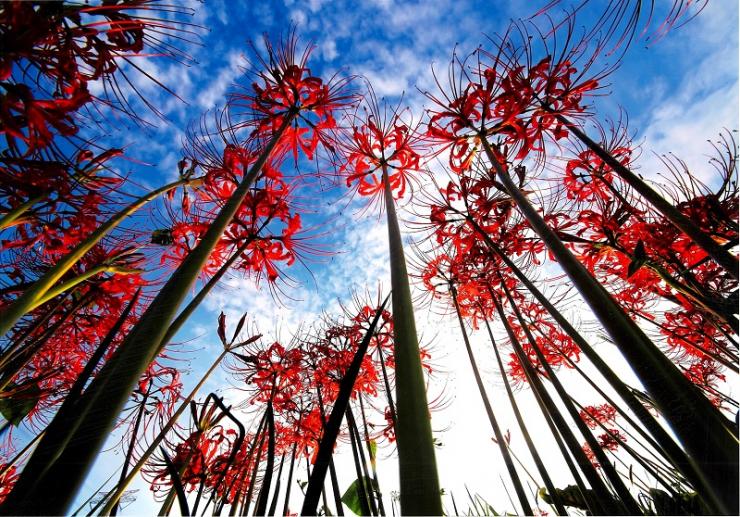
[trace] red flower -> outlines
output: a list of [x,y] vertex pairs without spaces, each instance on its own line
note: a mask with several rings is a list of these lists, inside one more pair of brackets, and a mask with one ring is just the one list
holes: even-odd
[[353,128],[352,138],[344,142],[346,161],[339,170],[346,175],[348,188],[356,183],[357,192],[362,196],[381,196],[384,187],[383,176],[385,170],[390,188],[396,199],[403,197],[412,172],[419,171],[421,155],[424,151],[423,141],[415,134],[414,130],[402,121],[398,113],[393,112],[389,118],[386,112],[381,116],[376,113],[369,116]]

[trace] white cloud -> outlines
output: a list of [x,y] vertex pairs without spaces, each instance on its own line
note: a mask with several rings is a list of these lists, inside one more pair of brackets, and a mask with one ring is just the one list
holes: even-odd
[[226,55],[224,60],[226,64],[220,68],[215,77],[203,91],[197,94],[197,101],[198,105],[205,109],[209,109],[219,105],[223,105],[226,100],[225,96],[227,91],[231,86],[235,80],[242,72],[245,65],[242,52],[239,50],[232,50]]
[[[666,43],[673,52],[670,56],[674,60],[679,60],[686,74],[678,83],[678,87],[668,88],[666,81],[661,81],[661,95],[656,98],[653,107],[642,117],[644,128],[640,135],[645,139],[643,156],[640,162],[642,175],[647,178],[656,179],[656,173],[666,171],[658,156],[670,153],[685,161],[694,175],[702,181],[710,183],[717,180],[714,170],[707,162],[712,150],[706,140],[715,140],[724,129],[737,129],[740,110],[738,99],[738,60],[737,5],[732,13],[723,7],[710,3],[695,20],[668,36],[668,40],[659,43]],[[685,48],[686,37],[692,42],[689,48]],[[660,68],[655,75],[660,76]]]

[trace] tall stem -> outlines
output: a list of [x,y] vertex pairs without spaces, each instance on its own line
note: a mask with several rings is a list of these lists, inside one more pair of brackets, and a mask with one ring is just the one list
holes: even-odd
[[430,418],[411,297],[402,240],[393,197],[388,180],[387,166],[383,165],[383,179],[388,228],[394,326],[394,348],[396,368],[396,403],[397,421],[396,432],[399,460],[399,477],[401,512],[405,515],[442,515],[442,506]]
[[[5,503],[0,508],[0,514],[64,514],[80,486],[141,373],[155,357],[167,329],[175,314],[246,195],[283,134],[295,116],[295,112],[290,112],[212,223],[199,243],[172,275],[121,345],[118,353],[106,365],[83,397],[85,403],[80,405],[80,413],[72,429],[64,430],[61,436],[47,436],[49,448],[38,448]],[[60,448],[60,437],[70,445]]]
[[501,453],[523,510],[525,515],[533,515],[532,509],[530,505],[525,491],[518,474],[514,465],[502,432],[496,418],[487,395],[472,349],[460,310],[457,298],[457,289],[452,285],[450,285],[450,292],[453,302],[466,349],[479,393],[483,403]]
[[708,504],[712,504],[712,500],[719,500],[713,495],[717,489],[708,482],[707,474],[700,469],[707,467],[699,464],[688,456],[645,407],[632,391],[563,315],[510,258],[498,246],[471,217],[467,219],[478,233],[492,252],[507,266],[566,333],[577,345],[627,405],[660,445],[660,449],[665,453],[667,458],[694,486],[702,497],[707,499]]
[[354,442],[357,448],[357,452],[363,475],[357,479],[363,486],[369,502],[371,515],[378,516],[378,510],[376,502],[376,491],[373,489],[369,470],[359,430],[350,405],[347,408],[347,417],[348,429],[350,433],[354,438]]
[[482,144],[499,180],[534,230],[540,237],[591,308],[650,394],[660,410],[709,480],[718,490],[722,513],[738,513],[738,442],[730,423],[676,367],[626,314],[600,283],[596,281],[550,228],[501,165],[486,138],[482,138]]
[[101,510],[100,515],[106,515],[110,513],[130,484],[156,450],[169,431],[173,428],[179,418],[186,409],[207,380],[223,359],[229,350],[224,350],[219,355],[189,394],[182,402],[144,452],[136,463],[129,471],[124,479],[118,483],[115,491],[111,496],[105,507]]
[[[132,432],[130,443],[124,460],[119,480],[119,484],[125,480],[138,437],[138,433],[142,420],[148,399],[151,386],[151,382],[146,393],[139,405],[134,426]],[[119,506],[117,501],[110,513],[111,517],[117,515]]]
[[0,217],[0,231],[16,224],[18,220],[21,216],[35,205],[47,197],[47,194],[43,194],[32,198],[10,210],[1,216]]
[[379,483],[376,465],[376,458],[370,437],[363,401],[362,394],[358,392],[358,402],[360,407],[364,433],[364,439],[371,465],[377,498],[379,515],[382,517],[386,516],[382,494]]
[[282,515],[288,515],[289,510],[289,506],[292,484],[292,480],[297,449],[297,442],[298,441],[294,442],[291,454],[291,460],[289,470],[288,479],[286,485],[286,492],[283,506],[283,510]]
[[371,513],[370,502],[370,496],[367,491],[367,488],[360,462],[358,451],[358,445],[356,441],[355,435],[351,428],[350,419],[350,410],[347,406],[347,416],[351,447],[354,463],[356,475],[356,487],[358,494],[360,506],[363,515],[368,516],[376,514]]
[[254,513],[255,516],[264,516],[266,513],[270,488],[274,465],[275,441],[275,426],[273,409],[272,404],[272,400],[269,400],[266,415],[268,443],[267,460],[264,474]]
[[604,473],[621,500],[629,514],[638,514],[642,511],[627,488],[607,457],[603,450],[580,416],[573,404],[566,389],[562,385],[550,365],[531,332],[502,277],[499,272],[498,276],[509,304],[525,334],[531,348],[535,353],[541,365],[544,369],[545,375],[555,388],[568,413],[587,442],[593,453],[601,465]]
[[[331,483],[337,514],[340,516],[344,516],[337,474],[332,455],[329,459],[329,471]],[[317,398],[322,424],[322,428],[326,428],[327,422],[320,385],[316,387]]]
[[183,178],[159,188],[139,198],[120,211],[99,227],[73,250],[60,259],[50,268],[6,309],[0,315],[0,335],[6,334],[18,320],[35,307],[63,276],[68,271],[105,236],[141,207],[165,193],[171,190],[189,182],[190,180]]
[[328,420],[323,427],[323,431],[314,463],[314,467],[309,478],[301,511],[301,515],[316,515],[319,499],[323,486],[341,424],[347,409],[357,376],[378,322],[388,300],[387,297],[377,310],[371,323],[362,341],[356,350],[350,365],[340,381],[338,393]]
[[[484,316],[484,321],[499,369],[511,407],[531,455],[547,489],[553,499],[555,507],[559,515],[567,515],[560,496],[556,491],[548,472],[533,441],[519,409],[507,376],[498,347],[495,340],[487,317]],[[566,450],[565,457],[569,460]],[[559,437],[555,437],[559,444]]]
[[[537,371],[532,366],[506,316],[498,297],[494,297],[493,300],[517,358],[522,366],[528,382],[539,401],[544,415],[552,421],[555,429],[559,432],[589,483],[596,497],[589,502],[595,506],[594,510],[601,512],[608,509],[608,502],[612,500],[611,494],[592,464],[583,451],[579,442],[563,416],[544,386]],[[587,497],[586,493],[582,494]]]

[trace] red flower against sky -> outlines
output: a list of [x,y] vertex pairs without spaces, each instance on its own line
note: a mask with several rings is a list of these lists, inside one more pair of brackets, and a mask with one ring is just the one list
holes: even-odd
[[419,172],[422,159],[426,152],[426,143],[418,133],[416,125],[409,119],[409,112],[384,105],[380,106],[371,89],[368,95],[364,114],[356,113],[351,120],[353,131],[344,133],[340,144],[344,157],[340,172],[346,179],[347,186],[354,188],[359,195],[364,196],[382,197],[385,176],[387,176],[390,189],[396,199],[402,198],[415,174]]
[[598,406],[586,406],[580,413],[581,419],[592,429],[596,429],[600,424],[607,425],[613,423],[617,415],[617,412],[615,408],[609,404],[604,403]]
[[171,20],[171,14],[181,12],[168,6],[158,7],[153,0],[129,0],[119,3],[105,3],[101,5],[69,4],[59,5],[42,2],[5,2],[0,10],[0,23],[4,28],[2,39],[3,52],[0,61],[0,133],[4,133],[10,149],[17,153],[27,155],[48,146],[56,134],[70,137],[78,132],[75,112],[92,101],[122,109],[135,116],[128,104],[122,104],[117,94],[98,100],[89,93],[88,84],[95,81],[106,82],[105,92],[121,92],[115,75],[122,61],[127,61],[134,70],[140,70],[130,58],[142,55],[146,45],[155,48],[158,54],[181,59],[188,57],[184,52],[171,45],[160,45],[165,38],[176,36],[183,42],[188,39],[176,34],[180,31],[179,23]]
[[[469,169],[480,150],[482,137],[509,149],[506,154],[518,162],[533,152],[544,152],[543,136],[550,135],[557,141],[569,134],[554,114],[580,114],[584,109],[582,105],[583,96],[598,87],[596,80],[587,80],[574,84],[577,71],[568,60],[553,62],[552,57],[547,56],[535,64],[525,65],[519,62],[520,56],[508,56],[503,41],[500,52],[495,55],[478,50],[460,62],[455,55],[451,67],[449,88],[438,96],[427,93],[427,97],[437,106],[430,111],[427,135],[445,149],[449,149],[449,166],[452,171],[461,174]],[[492,60],[490,64],[485,63],[486,58]],[[507,161],[503,159],[501,163],[504,167]]]
[[[613,172],[591,149],[579,153],[578,158],[568,161],[565,170],[564,184],[568,198],[580,201],[592,201],[597,198],[605,200],[612,198],[614,194],[610,191],[609,186],[613,180]],[[632,152],[629,148],[619,147],[610,152],[625,166],[629,163]]]
[[355,104],[357,99],[356,94],[351,89],[352,77],[341,77],[336,75],[326,82],[319,77],[312,75],[307,63],[313,47],[309,45],[300,52],[296,33],[292,32],[277,48],[265,37],[266,57],[261,54],[252,46],[256,61],[262,65],[253,79],[251,90],[245,89],[232,95],[229,103],[235,108],[247,108],[246,118],[236,126],[250,128],[255,138],[269,137],[281,126],[286,116],[294,117],[293,121],[286,130],[280,142],[280,152],[291,152],[297,164],[299,151],[312,160],[320,142],[328,148],[333,149],[331,132],[336,128],[336,114]]

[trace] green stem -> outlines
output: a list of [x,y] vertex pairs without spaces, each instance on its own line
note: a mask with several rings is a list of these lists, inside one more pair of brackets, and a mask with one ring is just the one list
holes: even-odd
[[[375,514],[371,513],[370,502],[370,496],[367,491],[367,487],[361,466],[358,451],[358,446],[355,435],[352,429],[350,427],[349,431],[351,448],[354,462],[356,477],[357,489],[362,516],[374,516]],[[350,409],[347,405],[346,412],[348,423],[348,428],[350,425]]]
[[286,492],[283,506],[283,510],[282,515],[287,516],[289,511],[289,506],[292,484],[292,480],[297,449],[297,442],[294,442],[291,454],[291,458],[288,477],[286,485]]
[[578,429],[583,436],[602,467],[604,473],[621,500],[628,513],[633,515],[641,513],[640,507],[625,485],[588,427],[583,421],[571,400],[567,391],[563,386],[538,345],[511,294],[503,278],[499,272],[498,276],[509,304],[525,334],[526,338],[545,372],[545,376],[553,385],[568,413]]
[[191,391],[172,415],[154,439],[148,448],[142,454],[137,462],[131,469],[123,480],[119,482],[114,493],[111,496],[105,507],[100,511],[100,515],[108,515],[124,493],[127,488],[146,463],[151,456],[157,449],[159,445],[164,439],[169,431],[173,428],[179,418],[185,410],[189,407],[190,403],[204,384],[229,351],[225,349],[214,361],[198,383]]
[[466,349],[477,386],[500,451],[520,502],[524,515],[533,515],[532,509],[530,505],[525,491],[515,467],[510,454],[503,434],[497,421],[486,392],[472,349],[460,310],[457,297],[457,289],[450,283],[450,292],[456,313]]
[[[373,475],[373,479],[375,484],[379,515],[382,517],[386,516],[383,500],[382,493],[379,482],[376,465],[376,458],[370,437],[363,401],[362,394],[358,392],[358,403],[359,403],[364,433],[364,438]],[[338,512],[339,515],[343,515],[343,512]]]
[[280,491],[281,478],[285,459],[285,454],[283,454],[279,465],[278,472],[276,479],[275,487],[272,499],[268,511],[268,515],[275,515],[276,507],[277,509],[278,498]]
[[738,442],[730,423],[676,367],[626,314],[600,283],[596,281],[550,228],[500,164],[486,138],[482,138],[482,143],[499,179],[533,229],[540,237],[581,294],[650,394],[659,410],[669,422],[695,461],[700,464],[711,485],[717,488],[717,494],[721,499],[721,513],[738,513]]
[[112,230],[147,203],[169,191],[193,180],[183,178],[159,188],[139,198],[120,211],[99,227],[86,239],[73,250],[59,260],[51,267],[35,282],[18,297],[0,316],[0,335],[6,334],[18,320],[37,306],[47,293],[77,262]]
[[550,301],[529,279],[521,270],[476,223],[473,219],[468,219],[489,248],[514,274],[576,344],[627,405],[660,445],[660,449],[664,452],[671,463],[688,479],[703,498],[711,497],[716,490],[707,480],[707,475],[701,471],[702,465],[699,465],[685,453],[645,407],[632,391]]
[[[335,503],[336,511],[339,516],[344,516],[341,499],[341,496],[335,466],[333,460],[333,454],[329,458],[329,470],[331,485]],[[317,399],[322,425],[322,430],[327,425],[327,421],[324,408],[323,400],[321,392],[321,388],[318,384],[316,387]]]
[[166,332],[160,344],[157,355],[161,352],[187,321],[199,306],[208,294],[217,284],[233,264],[254,240],[255,236],[250,236],[220,268],[198,292],[168,327]]
[[352,392],[363,361],[379,320],[387,302],[387,297],[376,312],[372,321],[362,341],[359,345],[347,370],[341,379],[337,396],[328,419],[325,424],[314,463],[314,467],[309,478],[301,511],[301,515],[316,515],[319,499],[333,452],[335,443],[340,431],[341,424],[349,404]]
[[[156,356],[169,325],[229,223],[233,218],[249,190],[283,134],[295,116],[295,112],[290,112],[224,206],[194,250],[188,255],[166,283],[120,346],[119,351],[106,365],[93,382],[81,401],[79,414],[72,429],[64,430],[64,440],[59,436],[50,437],[50,448],[38,455],[36,466],[29,473],[24,483],[18,483],[0,510],[12,514],[40,513],[47,514],[63,514],[69,506],[140,375]],[[60,441],[74,443],[73,447],[59,448]],[[45,472],[46,476],[37,476],[39,470]],[[49,486],[56,487],[50,493]]]
[[274,466],[275,440],[275,427],[272,401],[269,400],[266,415],[268,443],[267,460],[260,490],[256,504],[255,511],[253,515],[263,517],[266,513],[271,482]]
[[528,448],[546,488],[553,498],[554,505],[558,515],[567,515],[567,512],[562,503],[560,496],[556,491],[548,472],[534,443],[520,411],[511,387],[495,340],[488,319],[484,314],[483,318],[500,372],[511,407]]
[[411,297],[402,240],[393,197],[388,180],[387,167],[383,166],[383,179],[388,228],[394,326],[394,348],[396,368],[396,405],[397,421],[396,434],[399,458],[399,477],[401,512],[405,515],[442,515],[442,506],[430,418]]
[[92,268],[76,277],[54,286],[50,289],[37,301],[29,309],[33,310],[53,299],[63,293],[102,273],[127,274],[131,274],[139,272],[138,270],[124,270],[108,264],[104,264]]
[[[147,391],[139,405],[130,443],[124,460],[118,484],[122,483],[126,479],[127,472],[136,444],[138,436],[138,432],[141,424],[151,388],[151,384],[150,382]],[[119,508],[118,502],[117,501],[110,513],[111,517],[117,515]]]
[[[604,514],[607,503],[612,499],[609,491],[582,449],[580,444],[542,383],[538,374],[532,366],[528,357],[524,352],[504,312],[498,297],[494,296],[493,301],[506,331],[517,358],[522,366],[527,380],[538,402],[543,415],[547,421],[554,437],[560,436],[591,486],[592,490],[596,494],[596,498],[589,498],[587,488],[580,482],[580,477],[574,470],[574,476],[585,499],[588,503],[590,510],[595,514]],[[563,450],[563,457],[568,459],[568,451]]]
[[347,418],[348,430],[353,437],[361,467],[362,476],[357,479],[364,488],[370,507],[370,513],[373,517],[378,515],[378,510],[376,502],[376,493],[372,486],[368,465],[358,427],[352,411],[351,405],[347,405]]
[[0,218],[0,231],[1,231],[15,224],[16,222],[22,215],[36,204],[43,200],[48,195],[44,194],[32,198],[13,209],[9,211]]

